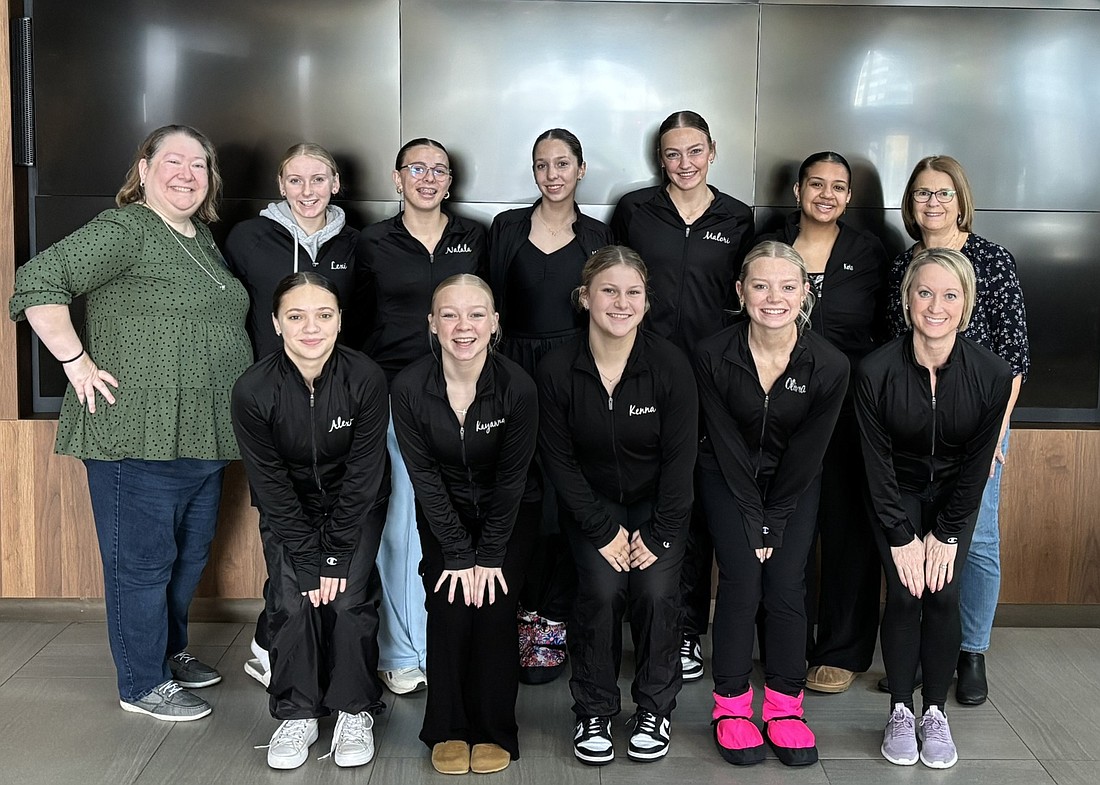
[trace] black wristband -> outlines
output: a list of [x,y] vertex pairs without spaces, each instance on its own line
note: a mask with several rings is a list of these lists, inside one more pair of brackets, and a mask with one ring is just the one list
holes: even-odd
[[84,356],[86,352],[83,348],[80,353],[74,357],[68,360],[63,361],[59,361],[61,365],[68,364],[74,362]]

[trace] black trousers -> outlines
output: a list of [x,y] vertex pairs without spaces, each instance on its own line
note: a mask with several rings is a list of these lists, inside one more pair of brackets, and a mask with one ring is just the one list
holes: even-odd
[[680,579],[680,593],[683,603],[683,636],[699,637],[707,633],[710,620],[712,579],[714,560],[714,546],[703,506],[699,499],[699,466],[695,473],[695,499],[688,529],[688,536]]
[[716,693],[729,696],[740,695],[748,689],[752,666],[752,653],[758,610],[762,610],[762,618],[765,682],[771,689],[792,696],[799,695],[805,684],[806,613],[805,608],[805,565],[813,539],[821,481],[819,475],[804,492],[784,531],[782,547],[774,549],[771,557],[763,563],[758,560],[748,538],[740,508],[716,464],[701,461],[700,482],[701,499],[710,525],[719,572],[713,631],[713,669]]
[[[922,697],[925,706],[944,706],[957,663],[962,638],[959,603],[961,578],[973,534],[977,511],[975,510],[960,533],[954,568],[953,580],[937,593],[925,590],[920,598],[913,597],[900,581],[889,546],[880,526],[874,526],[874,536],[886,577],[887,595],[881,626],[882,653],[891,693],[891,706],[900,701],[913,709],[913,689],[918,663],[923,669]],[[923,539],[924,533],[935,525],[936,517],[947,499],[925,502],[915,495],[902,492],[901,500],[910,520],[921,521],[921,530],[915,535]]]
[[525,610],[537,613],[547,619],[560,622],[568,620],[576,593],[576,572],[570,547],[559,522],[558,499],[537,455],[531,465],[531,471],[538,479],[542,494],[540,518],[536,541],[526,573],[520,604]]
[[337,710],[352,713],[383,710],[382,687],[377,675],[378,607],[382,594],[374,564],[384,523],[386,504],[376,504],[366,518],[357,548],[349,566],[346,590],[338,594],[334,601],[316,608],[299,590],[296,574],[286,548],[261,519],[260,528],[269,580],[265,611],[271,663],[271,677],[268,689],[271,715],[280,720],[323,717]]
[[[615,572],[571,517],[563,515],[562,521],[574,553],[578,580],[577,594],[567,640],[572,666],[570,686],[574,701],[573,710],[578,717],[618,715],[621,705],[617,682],[622,662],[622,620],[625,612],[629,621],[635,656],[635,674],[630,693],[636,705],[660,716],[671,716],[682,684],[679,651],[682,622],[682,605],[678,590],[687,532],[683,530],[668,549],[659,555],[657,561],[646,569]],[[652,499],[626,506],[602,499],[614,518],[631,534],[652,518]]]
[[[882,567],[874,541],[858,427],[852,409],[842,411],[823,461],[821,496],[817,520],[820,549],[819,590],[816,608],[817,631],[810,648],[809,664],[833,666],[856,672],[870,669],[877,640]],[[807,569],[807,585],[813,586],[816,565],[811,557]],[[814,629],[811,612],[810,633]]]
[[[495,603],[478,608],[464,605],[458,585],[454,603],[447,603],[448,582],[435,592],[435,586],[444,568],[442,550],[418,508],[417,520],[423,555],[419,570],[425,586],[427,615],[426,662],[429,678],[424,719],[420,739],[430,747],[447,740],[462,740],[472,744],[493,742],[509,752],[514,760],[519,757],[518,734],[515,712],[519,674],[516,631],[516,611],[537,530],[541,506],[540,502],[521,503],[508,545],[502,571],[509,590],[505,596],[497,585]],[[481,522],[463,520],[476,544]]]

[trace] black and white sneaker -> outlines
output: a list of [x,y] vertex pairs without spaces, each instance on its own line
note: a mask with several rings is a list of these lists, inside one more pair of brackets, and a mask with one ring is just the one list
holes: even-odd
[[704,669],[700,642],[696,639],[685,637],[682,641],[680,652],[680,661],[683,681],[691,681],[701,678],[704,673]]
[[633,760],[644,762],[656,760],[665,756],[668,752],[670,740],[670,720],[640,708],[627,724],[632,725],[632,733],[629,741],[628,756]]
[[575,756],[583,763],[591,765],[606,765],[614,760],[614,750],[611,733],[611,717],[594,716],[577,719],[573,744]]

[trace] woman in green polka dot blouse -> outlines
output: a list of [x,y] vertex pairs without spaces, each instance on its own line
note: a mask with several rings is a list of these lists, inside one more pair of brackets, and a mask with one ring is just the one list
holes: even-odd
[[[109,637],[123,709],[171,721],[198,719],[211,711],[210,705],[184,688],[204,687],[221,680],[219,674],[187,653],[187,618],[190,601],[208,557],[215,527],[225,463],[239,457],[230,417],[231,385],[251,363],[251,350],[244,326],[249,300],[243,287],[228,271],[206,225],[217,219],[216,202],[221,186],[213,144],[198,131],[175,124],[157,129],[142,143],[116,200],[119,209],[110,209],[20,267],[9,308],[12,319],[26,318],[47,348],[60,361],[70,383],[62,405],[55,451],[84,460],[103,564]],[[86,296],[86,318],[79,335],[70,318],[69,303],[77,295]]]

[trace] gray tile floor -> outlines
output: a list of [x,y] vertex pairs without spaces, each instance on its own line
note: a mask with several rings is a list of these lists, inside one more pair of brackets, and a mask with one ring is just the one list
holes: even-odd
[[[821,761],[813,767],[786,769],[773,758],[748,770],[728,766],[715,753],[710,735],[710,687],[707,678],[685,686],[673,722],[672,748],[666,760],[644,765],[627,761],[624,748],[615,764],[600,769],[585,767],[572,758],[570,701],[566,681],[521,690],[518,712],[523,758],[501,774],[468,777],[489,783],[588,785],[620,783],[769,783],[966,783],[976,785],[1093,785],[1100,781],[1100,629],[997,628],[990,663],[991,700],[975,709],[951,705],[948,710],[962,760],[948,771],[893,767],[877,752],[889,702],[873,688],[882,671],[879,663],[842,696],[808,695],[806,713],[818,736]],[[0,783],[49,783],[165,785],[342,782],[413,785],[447,780],[431,770],[425,747],[417,739],[424,695],[388,699],[391,708],[376,723],[377,758],[370,766],[346,770],[316,759],[326,752],[332,725],[327,723],[309,761],[295,772],[277,772],[267,769],[264,751],[252,748],[266,742],[276,723],[268,715],[265,693],[242,670],[252,630],[248,624],[193,624],[192,653],[222,669],[225,681],[202,692],[216,710],[204,721],[172,725],[120,711],[102,623],[0,621]],[[618,748],[626,747],[621,720],[616,724]]]

